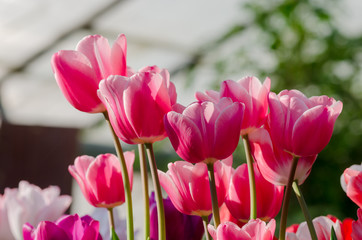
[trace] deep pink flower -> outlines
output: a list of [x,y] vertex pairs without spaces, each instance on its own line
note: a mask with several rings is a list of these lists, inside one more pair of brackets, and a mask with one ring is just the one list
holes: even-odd
[[166,131],[171,142],[176,152],[182,159],[192,163],[197,163],[202,161],[209,162],[213,162],[217,160],[223,159],[231,155],[236,148],[240,137],[240,129],[244,106],[240,103],[234,103],[228,98],[223,98],[218,102],[196,102],[191,104],[180,113],[173,111],[168,113],[164,119]]
[[[43,189],[26,181],[19,181],[19,187],[11,189],[7,187],[5,190],[3,203],[7,212],[8,224],[14,239],[22,239],[22,230],[23,224],[27,222],[33,225],[37,225],[41,221],[54,221],[63,215],[70,205],[71,203],[71,197],[67,195],[60,195],[60,188],[57,186],[50,186],[47,188]],[[0,224],[6,226],[6,222]]]
[[269,123],[271,134],[273,141],[280,148],[297,156],[309,156],[318,154],[328,143],[332,135],[334,124],[342,109],[343,103],[326,96],[316,96],[308,98],[298,90],[284,90],[277,95],[271,91],[269,95],[269,104],[270,110],[269,119]]
[[51,61],[53,71],[58,84],[66,99],[77,109],[84,112],[95,113],[104,112],[105,108],[97,95],[98,85],[101,80],[111,75],[121,75],[123,76],[127,74],[126,57],[126,38],[123,34],[119,35],[112,48],[109,45],[107,39],[99,35],[88,36],[82,39],[78,44],[75,50],[62,50],[54,54]]
[[353,240],[356,239],[362,239],[362,209],[360,208],[357,210],[358,220],[353,222],[352,225],[352,232],[351,236]]
[[[88,202],[95,207],[111,208],[124,203],[125,201],[125,196],[123,184],[123,178],[121,172],[121,167],[119,159],[114,154],[100,154],[96,158],[84,155],[76,158],[74,165],[70,165],[68,169],[72,176],[75,178],[79,185],[83,194]],[[124,152],[131,188],[132,188],[133,176],[133,165],[135,156],[134,152]]]
[[[205,163],[198,163],[194,165],[184,161],[176,161],[176,162],[168,164],[168,171],[165,173],[161,171],[158,171],[159,180],[161,185],[167,193],[176,209],[181,212],[188,215],[209,216],[212,212],[212,205],[211,200],[207,166]],[[232,166],[232,156],[222,161],[218,161],[214,163],[215,181],[219,207],[223,204],[228,189],[231,176]]]
[[[230,211],[233,216],[240,221],[247,222],[250,218],[250,197],[249,182],[247,164],[241,164],[236,170],[233,174],[229,189],[228,194],[225,201],[226,205]],[[280,210],[283,199],[283,195],[284,187],[275,185],[267,181],[260,173],[256,164],[254,164],[255,183],[256,187],[257,207],[257,215],[256,217],[265,221],[268,221],[276,216]]]
[[129,144],[150,143],[162,140],[166,137],[163,120],[164,115],[171,110],[172,105],[176,103],[177,96],[174,84],[169,81],[169,74],[167,70],[155,66],[144,68],[130,77],[116,76],[112,76],[100,82],[98,94],[107,109],[111,123],[116,133],[120,139]]
[[85,216],[81,218],[76,214],[74,215],[68,215],[61,218],[54,223],[50,221],[43,221],[38,224],[35,229],[30,223],[25,224],[23,228],[23,234],[24,240],[88,240],[103,240],[99,232],[99,222],[94,220],[90,216]]
[[[330,240],[332,226],[334,230],[337,238],[337,240],[344,240],[342,233],[341,227],[341,223],[338,219],[334,222],[329,218],[325,216],[321,216],[314,219],[313,220],[313,224],[316,231],[317,236],[318,240]],[[311,236],[306,222],[302,222],[297,229],[295,233],[291,232],[287,232],[286,237],[287,240],[310,240]]]
[[343,189],[347,194],[347,196],[361,208],[362,208],[362,162],[361,165],[356,165],[358,164],[353,165],[345,170],[341,177],[341,185]]
[[267,224],[263,221],[259,219],[251,219],[247,224],[240,228],[239,226],[232,222],[226,222],[222,223],[215,229],[213,225],[208,225],[208,230],[210,234],[214,240],[249,240],[253,239],[258,240],[273,240],[276,224],[274,218]]
[[[249,139],[251,143],[251,148],[253,156],[259,167],[259,169],[264,178],[270,182],[276,185],[287,185],[290,170],[293,158],[292,154],[286,152],[277,146],[277,144],[273,142],[269,134],[268,130],[264,128],[261,128],[256,130],[249,134]],[[311,155],[313,156],[301,157],[299,158],[294,178],[294,180],[297,180],[299,185],[303,183],[308,176],[311,170],[312,166],[316,159],[317,155]]]

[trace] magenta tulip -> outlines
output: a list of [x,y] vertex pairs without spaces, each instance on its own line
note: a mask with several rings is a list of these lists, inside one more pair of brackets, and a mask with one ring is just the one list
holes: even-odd
[[274,235],[276,224],[274,218],[267,224],[263,221],[259,219],[252,219],[245,225],[240,228],[239,226],[232,222],[226,222],[222,223],[215,229],[213,225],[208,225],[208,229],[210,234],[214,240],[249,240],[253,239],[258,240],[274,240]]
[[126,49],[127,45],[125,36],[120,34],[111,49],[107,39],[99,35],[88,36],[82,39],[78,44],[75,50],[62,50],[54,54],[51,61],[53,71],[58,84],[66,99],[77,109],[84,112],[93,113],[105,112],[106,108],[98,97],[97,93],[99,82],[103,79],[111,75],[121,75],[123,76],[127,74],[126,57]]
[[278,147],[297,156],[309,156],[318,154],[328,143],[332,135],[334,124],[342,109],[343,103],[326,96],[316,96],[308,98],[302,93],[297,90],[284,90],[277,95],[271,92],[269,95],[269,105],[270,109],[269,120],[269,124],[273,141],[278,145]]
[[361,208],[362,208],[362,162],[361,165],[356,165],[358,164],[353,165],[345,170],[341,177],[341,185],[343,189],[347,194],[347,196]]
[[164,115],[171,110],[172,105],[176,103],[177,96],[174,84],[169,81],[169,74],[167,70],[154,66],[144,68],[130,77],[116,76],[112,76],[100,82],[99,90],[99,96],[108,110],[110,121],[118,137],[125,142],[129,144],[152,143],[162,140],[167,136],[164,128],[163,119]]
[[220,92],[220,97],[229,97],[235,102],[242,102],[245,106],[244,116],[242,121],[241,134],[242,135],[248,134],[255,129],[262,126],[266,120],[268,112],[268,96],[270,89],[270,79],[267,77],[263,84],[261,84],[260,80],[255,77],[245,77],[236,82],[231,80],[223,81],[221,85]]
[[23,234],[24,240],[103,240],[99,232],[99,222],[94,220],[90,216],[85,216],[81,218],[76,214],[74,215],[68,215],[61,218],[54,223],[49,221],[43,221],[35,228],[29,223],[25,224],[23,228]]
[[[176,161],[176,162],[168,164],[168,171],[165,173],[159,170],[158,173],[161,185],[167,193],[176,209],[181,212],[188,215],[209,216],[212,212],[212,205],[211,200],[207,165],[204,163],[198,163],[194,165],[184,161]],[[222,161],[215,162],[214,169],[218,201],[219,206],[223,205],[227,192],[231,176],[232,166],[232,156]]]
[[[260,128],[249,134],[249,139],[251,143],[251,148],[253,156],[259,167],[259,169],[264,178],[270,182],[276,185],[287,185],[288,179],[289,174],[293,159],[293,155],[289,153],[284,151],[280,148],[273,142],[267,129],[263,128]],[[303,183],[310,173],[312,166],[316,159],[317,155],[311,155],[313,156],[301,157],[299,158],[294,178],[300,186]]]
[[228,157],[233,153],[237,146],[240,136],[240,130],[244,107],[242,103],[234,103],[228,98],[222,98],[218,103],[210,102],[195,102],[190,105],[181,113],[173,111],[168,113],[164,119],[166,131],[171,142],[176,152],[182,159],[192,163],[204,162],[208,163]]
[[[233,216],[240,221],[247,222],[250,218],[250,199],[249,182],[247,164],[241,164],[236,170],[233,174],[230,185],[229,189],[228,194],[225,201],[226,205],[230,211]],[[254,164],[254,169],[256,190],[257,210],[257,218],[267,221],[275,217],[278,213],[281,207],[283,198],[283,194],[284,188],[281,186],[277,186],[267,181],[261,174],[256,164]]]
[[[123,184],[123,178],[121,172],[121,167],[119,159],[114,154],[101,154],[95,158],[93,157],[84,155],[76,158],[74,165],[69,166],[68,170],[78,183],[83,194],[88,202],[95,207],[111,208],[123,204],[125,201],[125,196]],[[133,177],[133,166],[135,155],[133,152],[124,152],[131,188],[132,187]]]

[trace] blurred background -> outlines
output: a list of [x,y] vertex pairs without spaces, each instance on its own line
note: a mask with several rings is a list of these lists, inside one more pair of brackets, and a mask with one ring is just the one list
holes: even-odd
[[[89,206],[83,200],[67,171],[67,166],[73,163],[75,157],[82,154],[93,155],[108,152],[114,152],[112,138],[100,115],[85,114],[74,109],[66,101],[57,86],[50,65],[51,55],[62,49],[73,49],[84,36],[91,34],[100,34],[108,38],[111,45],[119,33],[124,33],[128,41],[128,65],[135,69],[148,65],[155,65],[168,69],[177,89],[179,102],[185,105],[194,101],[194,91],[217,90],[221,81],[228,79],[237,80],[247,75],[254,75],[262,81],[267,77],[271,78],[273,91],[277,93],[284,89],[299,89],[309,97],[315,95],[327,95],[343,102],[343,111],[337,121],[330,144],[320,153],[309,177],[302,187],[312,217],[329,214],[333,214],[339,218],[351,217],[355,219],[357,206],[348,199],[340,186],[340,177],[346,167],[362,162],[362,1],[355,0],[255,1],[230,0],[226,1],[192,0],[177,1],[157,0],[152,1],[142,0],[127,1],[101,0],[0,0],[0,182],[0,195],[6,187],[16,187],[20,180],[24,179],[44,188],[50,185],[60,185],[64,194],[73,194],[75,202],[73,209],[81,209],[80,214],[89,211]],[[168,162],[178,160],[167,139],[155,145],[159,168],[165,171]],[[290,210],[293,214],[288,219],[289,224],[304,221],[296,199],[292,199]],[[245,161],[241,145],[234,156],[236,166]],[[125,145],[126,150],[136,148]]]

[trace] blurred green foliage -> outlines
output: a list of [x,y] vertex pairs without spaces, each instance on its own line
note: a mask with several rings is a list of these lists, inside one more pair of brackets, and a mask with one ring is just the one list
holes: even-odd
[[[362,36],[348,36],[342,33],[336,22],[332,9],[343,14],[342,2],[334,0],[330,1],[272,1],[263,0],[259,1],[243,1],[241,13],[245,15],[246,20],[237,23],[216,41],[202,49],[196,56],[193,63],[188,66],[190,80],[197,76],[198,70],[203,65],[208,64],[213,66],[215,80],[210,88],[217,89],[221,81],[229,77],[236,80],[242,77],[241,73],[257,76],[261,79],[269,76],[272,81],[272,91],[277,93],[284,89],[298,89],[309,97],[315,95],[327,95],[343,102],[343,112],[337,120],[332,138],[328,146],[320,153],[309,177],[302,187],[312,217],[330,214],[334,215],[341,219],[348,217],[356,218],[356,205],[350,201],[340,186],[340,177],[344,169],[354,164],[360,164],[362,156]],[[292,223],[304,221],[298,205],[295,200],[291,205],[290,210],[293,214],[287,222]]]

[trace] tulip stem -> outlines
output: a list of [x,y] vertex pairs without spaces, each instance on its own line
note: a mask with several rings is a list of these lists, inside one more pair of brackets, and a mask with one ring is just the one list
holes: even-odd
[[115,226],[113,212],[113,208],[107,208],[108,212],[109,219],[110,229],[110,235],[111,237],[114,229],[115,232]]
[[250,219],[256,219],[257,217],[256,190],[255,177],[253,163],[254,161],[251,152],[250,142],[249,141],[248,136],[247,134],[242,137],[243,139],[244,146],[248,170],[249,181],[250,197]]
[[125,199],[127,207],[127,240],[133,240],[134,238],[133,216],[132,198],[131,194],[129,176],[128,174],[127,167],[122,148],[118,137],[115,132],[110,122],[107,112],[103,112],[104,116],[111,130],[114,141],[115,148],[119,159],[121,164],[121,169],[123,178],[123,182],[125,191]]
[[208,231],[208,228],[207,227],[209,223],[208,216],[202,216],[203,223],[206,239],[207,240],[211,240],[211,237]]
[[208,173],[210,189],[212,205],[212,208],[214,223],[216,229],[220,223],[220,219],[218,201],[216,187],[215,183],[214,168],[214,164],[212,161],[211,163],[207,163]]
[[283,202],[281,217],[280,227],[279,236],[279,240],[285,240],[286,230],[287,220],[288,210],[292,188],[292,183],[293,183],[296,170],[299,158],[300,157],[293,156],[293,158],[291,166],[287,184],[284,197]]
[[150,235],[150,221],[149,202],[149,198],[148,177],[146,160],[146,156],[144,146],[144,144],[138,144],[139,155],[140,161],[140,166],[143,190],[144,208],[144,228],[145,226],[144,233],[145,239],[147,239]]
[[297,180],[295,180],[292,185],[292,186],[297,198],[307,223],[308,228],[311,235],[311,239],[314,240],[318,240],[316,232],[313,224],[312,219],[308,210],[307,205],[304,198],[300,187],[297,182]]
[[165,216],[163,201],[160,183],[159,181],[156,162],[154,154],[153,147],[152,143],[145,143],[146,151],[148,156],[151,173],[154,187],[156,196],[157,211],[158,221],[158,232],[159,240],[166,240]]

